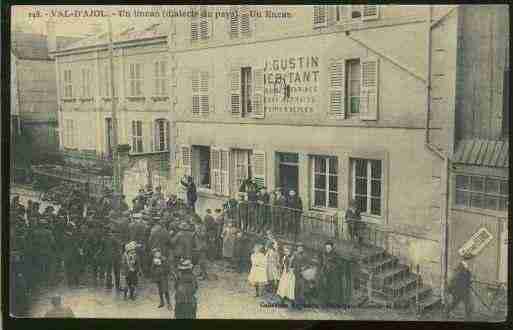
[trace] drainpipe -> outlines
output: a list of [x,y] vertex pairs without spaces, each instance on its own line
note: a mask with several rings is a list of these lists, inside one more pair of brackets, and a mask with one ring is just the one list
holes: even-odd
[[442,305],[446,305],[446,292],[448,269],[448,225],[449,203],[449,184],[450,174],[449,170],[450,162],[448,156],[435,146],[431,144],[429,134],[429,126],[431,107],[431,79],[432,63],[431,59],[432,39],[431,31],[432,27],[432,6],[428,4],[428,11],[426,24],[427,38],[427,61],[426,94],[426,114],[425,147],[443,161],[441,172],[441,192],[440,196],[441,200],[440,207],[440,220],[441,238],[440,242],[441,246],[440,256],[441,264],[441,277],[440,281],[441,285],[441,299]]

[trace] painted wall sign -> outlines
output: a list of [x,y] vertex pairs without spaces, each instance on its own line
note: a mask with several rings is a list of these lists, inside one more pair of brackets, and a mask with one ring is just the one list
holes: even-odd
[[313,113],[315,104],[318,98],[317,94],[319,89],[318,85],[320,72],[319,67],[319,56],[301,56],[287,58],[266,60],[264,69],[265,109],[266,113]]
[[461,257],[467,256],[467,257],[471,256],[475,256],[479,254],[483,248],[488,245],[493,238],[492,234],[484,227],[483,227],[474,234],[472,236],[458,251]]

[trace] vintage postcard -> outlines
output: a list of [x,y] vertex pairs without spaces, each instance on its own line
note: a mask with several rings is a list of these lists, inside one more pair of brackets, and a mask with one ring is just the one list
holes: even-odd
[[99,318],[359,320],[504,321],[507,315],[510,97],[509,10],[508,5],[342,5],[82,6],[12,6],[10,34],[10,192],[9,311],[12,318]]

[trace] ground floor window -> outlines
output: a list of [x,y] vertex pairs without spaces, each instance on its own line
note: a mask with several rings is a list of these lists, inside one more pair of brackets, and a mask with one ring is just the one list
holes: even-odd
[[210,176],[211,178],[211,162],[210,164],[211,156],[211,151],[209,146],[192,146],[192,165],[193,167],[192,172],[195,183],[200,188],[210,189],[211,187]]
[[382,216],[382,190],[383,186],[382,173],[382,160],[358,159],[352,159],[352,196],[362,213],[378,216]]
[[232,154],[234,158],[235,181],[235,185],[236,191],[240,191],[240,189],[243,183],[247,178],[252,177],[251,158],[252,152],[251,150],[233,149]]
[[155,151],[164,151],[168,150],[169,144],[169,121],[165,119],[159,119],[155,121]]
[[500,211],[508,211],[509,193],[508,180],[503,179],[479,176],[461,175],[456,175],[456,186],[455,203],[457,206],[471,208],[486,209]]
[[289,191],[293,190],[299,193],[299,158],[297,153],[292,153],[281,152],[277,153],[278,167],[278,174],[277,179],[278,187],[282,188],[283,193],[288,195]]
[[326,208],[337,208],[338,204],[338,164],[337,157],[327,156],[311,156],[312,163],[313,201],[313,207]]
[[142,153],[143,151],[143,140],[142,125],[142,121],[136,120],[137,121],[132,121],[132,153]]

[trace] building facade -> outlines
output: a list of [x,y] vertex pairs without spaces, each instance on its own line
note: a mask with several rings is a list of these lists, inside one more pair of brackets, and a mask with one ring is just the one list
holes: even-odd
[[[130,145],[129,157],[131,162],[125,174],[124,193],[127,197],[127,201],[131,201],[138,189],[148,184],[166,186],[169,166],[168,159],[170,140],[169,132],[171,119],[168,76],[168,51],[166,26],[161,24],[153,24],[139,29],[127,29],[114,35],[113,51],[114,71],[114,98],[116,102],[118,129],[118,143]],[[55,54],[56,62],[55,70],[59,80],[58,89],[60,134],[60,147],[63,152],[90,155],[92,159],[112,159],[113,146],[112,99],[108,34],[104,32],[78,42]]]
[[[387,247],[408,264],[422,264],[426,282],[439,285],[444,215],[446,208],[449,222],[454,214],[452,196],[447,204],[446,188],[453,194],[455,176],[444,172],[444,158],[453,159],[462,139],[461,119],[467,109],[465,93],[467,72],[462,71],[462,57],[469,47],[475,52],[475,45],[470,44],[476,29],[489,29],[466,22],[473,11],[456,6],[345,5],[295,7],[237,6],[211,7],[202,15],[203,7],[190,7],[200,15],[171,25],[169,38],[171,67],[177,68],[171,76],[172,111],[175,116],[175,174],[171,179],[178,192],[182,192],[178,181],[185,174],[192,175],[199,189],[199,209],[218,207],[229,197],[236,197],[243,179],[250,176],[269,189],[297,190],[307,213],[342,217],[350,200],[355,199],[363,213],[363,220],[388,232]],[[507,24],[501,21],[494,24],[494,46],[498,54],[509,38],[502,31]],[[502,109],[502,84],[493,87],[494,106]],[[207,12],[226,12],[225,19],[213,19]],[[491,6],[496,15],[506,15],[504,8]],[[507,180],[507,166],[495,174]],[[463,240],[463,236],[450,245],[451,252]],[[476,271],[478,278],[488,279],[489,273]],[[489,65],[504,68],[504,57],[500,61]],[[450,266],[460,261],[450,253]],[[489,64],[474,68],[480,75]],[[454,222],[448,230],[454,232]]]

